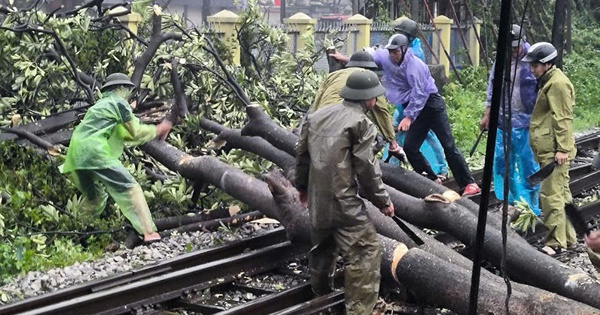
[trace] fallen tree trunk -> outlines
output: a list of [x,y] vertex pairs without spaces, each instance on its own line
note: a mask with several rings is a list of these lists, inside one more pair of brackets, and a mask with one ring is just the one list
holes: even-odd
[[[538,251],[514,232],[509,231],[507,239],[506,257],[507,269],[511,276],[527,283],[600,308],[600,284],[584,272],[573,269]],[[397,215],[413,223],[448,232],[465,244],[470,245],[474,244],[476,235],[477,217],[466,211],[460,211],[461,205],[453,203],[428,202],[393,190],[389,190]],[[502,236],[499,230],[487,226],[483,248],[485,258],[498,264],[501,260],[502,246]]]
[[239,226],[245,223],[264,217],[264,214],[259,211],[253,211],[253,212],[242,214],[236,215],[229,217],[216,219],[184,225],[177,228],[165,231],[160,233],[161,237],[165,237],[170,236],[173,232],[181,233],[199,231],[213,231],[221,227],[234,227]]
[[[380,237],[383,250],[382,269],[382,275],[387,278],[391,277],[414,293],[422,300],[429,304],[445,307],[459,313],[467,313],[469,302],[470,274],[472,265],[462,266],[456,265],[419,248],[408,249],[406,245],[381,235]],[[508,308],[511,314],[597,314],[599,310],[579,302],[531,286],[515,283],[513,289]],[[285,227],[289,221],[297,226],[301,223],[308,230],[310,226],[310,221],[307,214],[301,207],[295,196],[295,191],[284,177],[272,172],[264,176],[273,194],[274,201],[280,205],[283,218],[282,223]],[[504,280],[484,270],[483,269],[478,306],[479,313],[501,314],[505,312],[504,300],[507,290]],[[307,238],[294,237],[294,239],[309,242]],[[308,233],[294,229],[304,235]]]
[[296,162],[295,157],[279,150],[277,150],[267,141],[260,137],[256,137],[242,136],[241,131],[228,128],[213,121],[203,118],[201,118],[199,122],[199,126],[218,135],[213,141],[213,143],[243,150],[254,153],[274,163],[283,169],[287,176],[293,169]]
[[[477,214],[479,211],[479,206],[467,198],[461,198],[457,193],[422,176],[416,173],[391,164],[379,162],[383,173],[382,178],[384,182],[392,187],[405,193],[419,198],[423,198],[434,193],[441,194],[462,205],[471,212]],[[291,155],[295,156],[294,148],[298,138],[296,134],[279,127],[259,106],[245,108],[249,121],[242,129],[241,134],[245,136],[257,136],[266,140],[278,149]],[[501,217],[489,214],[488,219],[490,225],[497,228],[501,228]]]
[[[192,157],[163,142],[152,141],[144,145],[143,149],[160,162],[172,170],[177,171],[183,176],[195,181],[200,180],[217,186],[225,192],[242,201],[261,210],[265,215],[275,218],[285,223],[289,239],[296,242],[308,242],[307,224],[308,214],[305,210],[300,213],[302,219],[296,218],[295,213],[288,211],[284,213],[274,199],[265,183],[249,176],[238,170],[219,161],[212,157]],[[565,291],[571,296],[592,305],[598,304],[598,301],[589,301],[585,292],[597,292],[598,283],[587,278],[581,273],[571,272],[572,279],[564,285],[570,288]],[[388,233],[395,239],[408,239],[406,235],[395,226],[394,230],[393,222],[389,218],[382,224],[378,222],[378,211],[375,213],[369,212],[381,234]],[[571,271],[564,265],[560,264],[556,261],[548,258],[548,265],[539,265],[547,268],[546,278],[552,278],[554,274],[548,270],[559,268]],[[294,203],[296,195],[288,195],[286,200]],[[458,207],[453,204],[448,204],[444,207],[452,206],[452,210]],[[433,205],[441,206],[436,203],[430,203],[429,207]],[[539,260],[538,263],[546,263],[546,260]],[[445,285],[437,283],[438,287]],[[412,266],[413,269],[421,266]],[[491,241],[486,239],[486,243]]]
[[[168,168],[195,182],[199,181],[212,184],[233,197],[249,205],[254,208],[259,209],[266,215],[273,218],[279,218],[279,207],[273,201],[272,195],[267,186],[263,181],[249,176],[240,170],[221,162],[217,158],[209,156],[192,157],[163,142],[152,141],[142,145],[142,149]],[[407,235],[399,229],[392,220],[387,219],[376,211],[374,220],[379,223],[380,232],[394,239],[411,242]],[[305,227],[301,225],[300,230],[304,231]],[[290,229],[294,229],[293,224]]]
[[235,213],[231,213],[229,209],[222,207],[211,211],[195,213],[190,215],[186,215],[180,216],[170,217],[155,219],[154,222],[159,232],[164,230],[171,229],[185,225],[206,221],[225,218],[235,215]]
[[[388,186],[387,189],[391,196],[395,206],[397,215],[406,220],[417,225],[447,232],[468,246],[472,246],[475,242],[475,233],[477,229],[477,216],[473,214],[473,208],[477,205],[465,198],[460,198],[453,192],[415,173],[395,167],[390,169],[387,164],[381,163],[386,166],[382,172],[388,176],[388,180],[419,196],[429,193],[436,193],[449,197],[448,204],[429,202],[414,197]],[[538,251],[510,229],[508,235],[507,258],[508,270],[511,276],[519,280],[600,308],[600,284],[583,272],[574,270],[552,258]],[[486,229],[486,237],[484,243],[484,256],[496,265],[500,265],[502,251],[502,235],[498,228],[501,224],[499,217],[492,217]],[[386,222],[378,222],[379,216],[371,211],[371,216],[378,226],[385,226]],[[256,116],[262,121],[268,118],[264,114]],[[280,137],[285,131],[281,130],[276,133]],[[296,136],[288,132],[290,138]],[[433,252],[439,256],[440,252]],[[283,142],[279,141],[280,147]],[[288,151],[292,148],[287,147]]]
[[[56,114],[43,120],[38,121],[23,125],[17,126],[13,128],[17,130],[22,130],[34,134],[42,134],[40,133],[48,134],[61,129],[66,126],[78,120],[79,113],[75,110],[71,110]],[[13,133],[0,133],[0,141],[11,140],[18,139],[20,135]]]
[[[470,279],[471,270],[449,264],[437,257],[418,248],[407,249],[404,245],[388,238],[380,237],[383,249],[382,262],[382,274],[389,272],[403,285],[407,287],[423,301],[429,304],[444,307],[460,314],[468,314]],[[568,315],[599,314],[600,310],[591,306],[533,287],[516,284],[513,288],[508,305],[508,314],[540,315],[555,314]],[[507,289],[503,281],[498,277],[484,276],[482,273],[482,279],[479,290],[478,309],[478,314],[501,314],[506,313],[505,300]]]

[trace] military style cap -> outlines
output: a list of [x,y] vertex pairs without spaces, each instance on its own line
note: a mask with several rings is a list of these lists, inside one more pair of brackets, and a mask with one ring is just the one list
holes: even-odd
[[418,37],[418,30],[419,28],[417,23],[413,20],[406,17],[401,17],[400,19],[399,17],[399,22],[394,26],[394,30],[403,34],[407,36],[410,36],[414,38]]
[[377,97],[383,94],[385,91],[384,87],[380,83],[377,75],[373,71],[367,70],[360,70],[352,73],[348,78],[345,86],[340,90],[340,95],[343,99],[359,101],[369,100]]
[[346,65],[346,67],[357,67],[372,70],[376,70],[378,67],[370,53],[366,51],[360,51],[355,53],[351,56],[349,61]]
[[101,91],[103,91],[109,87],[120,85],[126,86],[135,87],[135,85],[126,74],[122,73],[115,73],[108,75],[104,84],[101,88]]

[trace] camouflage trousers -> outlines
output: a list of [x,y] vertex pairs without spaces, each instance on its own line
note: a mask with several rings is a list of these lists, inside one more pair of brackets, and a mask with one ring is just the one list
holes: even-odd
[[576,233],[571,223],[567,220],[565,210],[565,205],[572,202],[571,192],[569,186],[569,174],[568,172],[570,163],[565,163],[561,165],[557,165],[553,172],[541,183],[540,190],[540,196],[541,206],[544,217],[544,225],[550,230],[550,234],[546,243],[546,245],[554,247],[560,247],[564,249],[569,245],[577,243]]
[[346,315],[360,315],[371,314],[379,295],[381,252],[380,245],[375,227],[371,222],[361,225],[322,230],[312,230],[312,237],[313,246],[309,254],[309,264],[313,291],[318,295],[326,294],[332,291],[331,275],[334,270],[336,258],[339,252],[344,261],[344,282]]

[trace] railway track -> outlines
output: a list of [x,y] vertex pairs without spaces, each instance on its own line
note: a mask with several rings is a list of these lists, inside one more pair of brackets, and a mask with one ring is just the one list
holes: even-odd
[[[344,309],[343,291],[335,291],[328,295],[315,298],[310,287],[307,271],[290,270],[292,265],[299,266],[298,261],[303,259],[309,248],[305,246],[295,246],[288,241],[283,228],[277,228],[266,234],[225,245],[176,257],[152,266],[75,286],[0,307],[0,315],[11,314],[106,314],[170,314],[180,311],[196,314],[238,314],[242,315],[265,314],[287,315],[292,314],[342,314]],[[600,173],[584,161],[573,165],[570,171],[572,193],[576,195],[597,185],[600,181]],[[580,207],[583,218],[595,224],[600,219],[600,200]],[[291,285],[275,287],[262,287],[256,285],[262,277],[275,278],[279,276],[295,279]],[[600,133],[579,138],[577,142],[578,151],[585,152],[597,147],[600,140]],[[545,236],[546,231],[542,225],[536,232],[523,236],[531,243],[537,242]],[[473,174],[477,181],[481,181],[482,171],[478,171]],[[456,185],[452,180],[445,183],[450,189]],[[478,203],[480,195],[469,197]],[[492,197],[492,202],[499,202]]]
[[259,314],[247,311],[252,308],[259,309],[267,308],[278,311],[311,300],[310,288],[304,283],[282,293],[271,290],[247,287],[240,283],[240,279],[275,271],[285,265],[286,260],[302,257],[309,249],[305,247],[292,245],[287,239],[283,228],[279,228],[267,234],[218,247],[199,251],[178,257],[132,272],[94,281],[14,303],[0,308],[0,314],[133,314],[161,314],[161,307],[174,308],[199,311],[203,314],[213,314],[225,311],[226,314],[243,314],[218,305],[197,302],[207,300],[198,298],[200,292],[218,292],[226,289],[243,291],[259,297],[253,302],[247,304],[244,314]]

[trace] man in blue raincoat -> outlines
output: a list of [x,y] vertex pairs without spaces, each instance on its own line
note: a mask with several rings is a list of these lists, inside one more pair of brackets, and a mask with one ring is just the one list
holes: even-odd
[[[525,179],[538,170],[539,166],[535,161],[529,141],[529,127],[531,115],[535,104],[537,93],[537,81],[531,72],[528,62],[522,61],[530,46],[527,42],[522,30],[518,25],[514,24],[511,30],[511,40],[512,52],[510,81],[504,83],[502,101],[496,139],[493,172],[494,191],[497,199],[504,200],[504,176],[508,171],[509,186],[507,202],[511,205],[516,201],[524,200],[536,215],[540,214],[538,186],[531,188]],[[488,129],[494,72],[492,69],[487,90],[486,111],[480,122],[480,128]],[[507,140],[510,133],[510,147]],[[504,161],[508,154],[508,164]],[[510,101],[510,111],[507,107]]]

